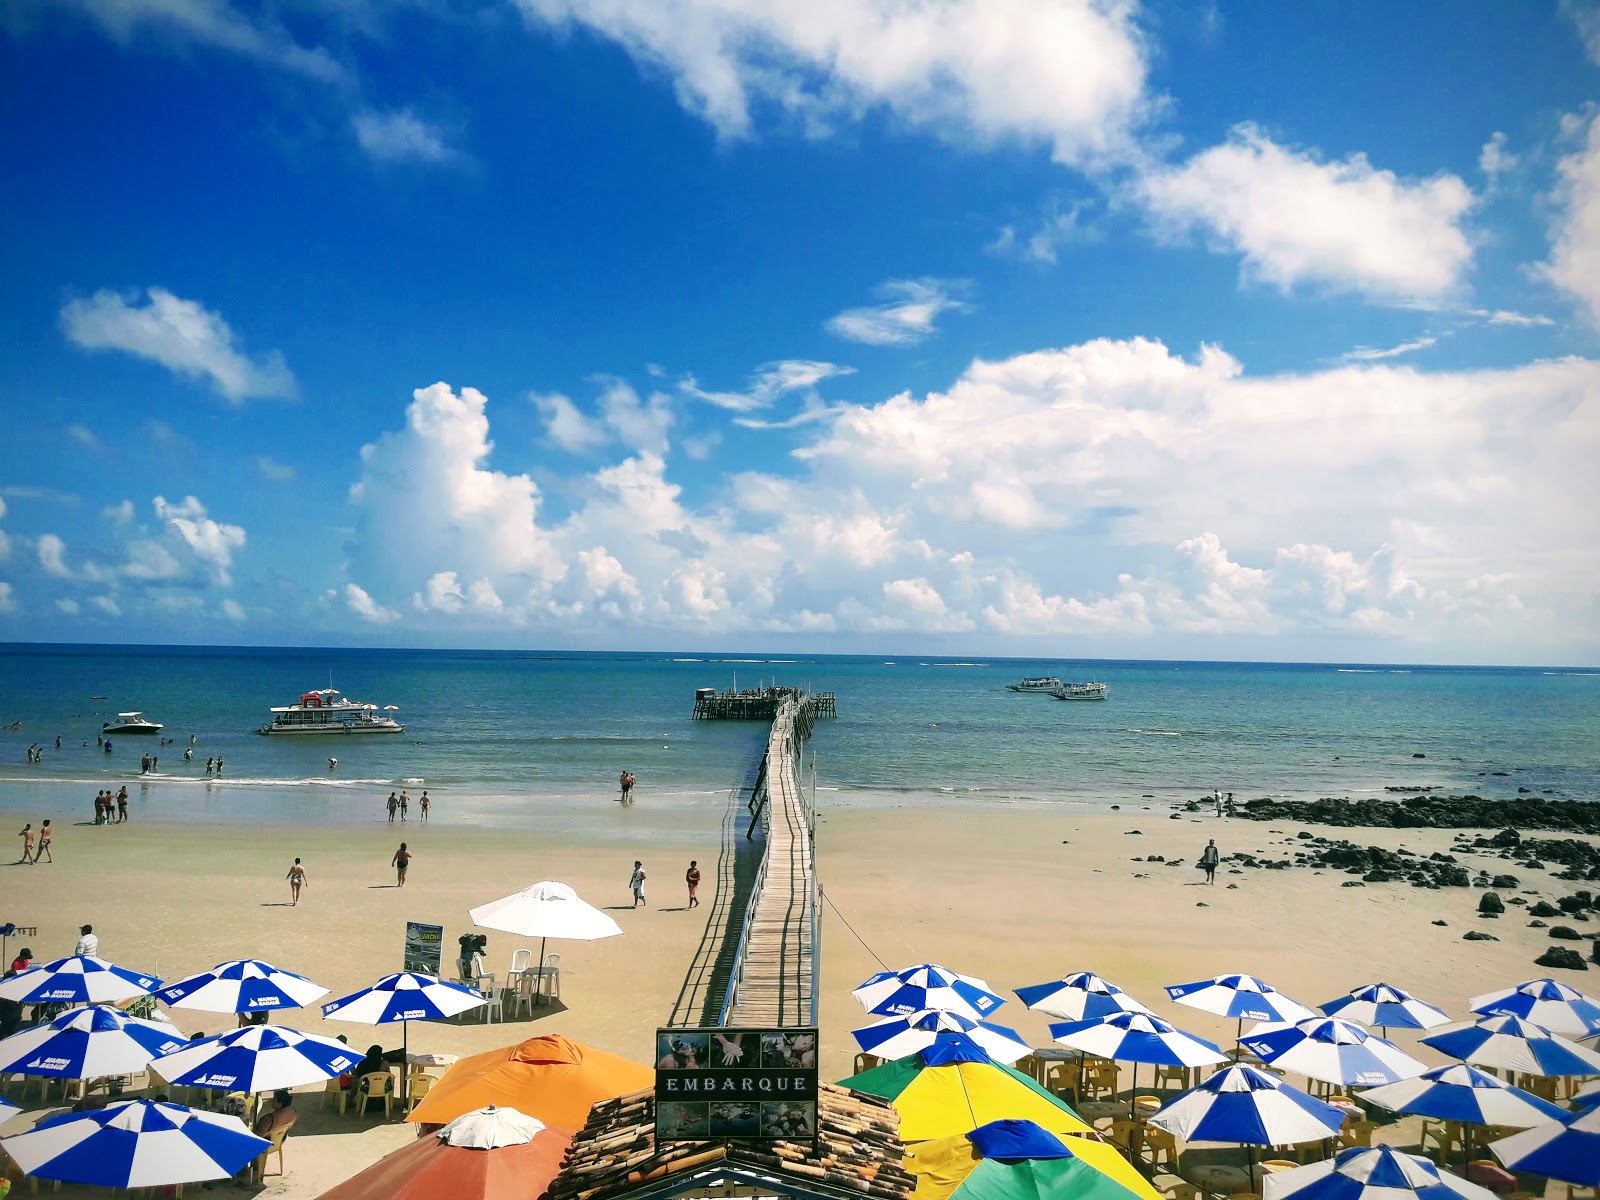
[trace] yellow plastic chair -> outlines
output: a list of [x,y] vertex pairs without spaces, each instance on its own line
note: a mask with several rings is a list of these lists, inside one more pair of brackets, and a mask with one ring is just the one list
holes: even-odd
[[1076,1100],[1080,1091],[1082,1079],[1082,1065],[1077,1062],[1063,1062],[1050,1065],[1046,1073],[1045,1088],[1057,1096],[1063,1098],[1070,1092]]
[[384,1105],[386,1119],[392,1116],[392,1109],[395,1096],[394,1076],[385,1070],[366,1074],[357,1079],[352,1089],[351,1103],[357,1119],[364,1119],[368,1105],[372,1102],[381,1099]]
[[1188,1086],[1189,1070],[1181,1065],[1158,1065],[1155,1070],[1155,1086],[1164,1089],[1169,1085],[1174,1085],[1180,1090],[1186,1090]]
[[284,1144],[292,1129],[291,1125],[275,1129],[268,1137],[269,1145],[251,1164],[251,1176],[257,1183],[265,1180],[267,1160],[276,1153],[278,1160],[278,1175],[285,1175],[284,1154]]
[[877,1056],[862,1052],[854,1056],[852,1074],[859,1074],[881,1065],[883,1060]]
[[1164,1166],[1173,1171],[1178,1170],[1178,1155],[1176,1138],[1172,1133],[1164,1129],[1145,1123],[1142,1128],[1141,1139],[1141,1155],[1153,1169]]
[[341,1087],[339,1077],[335,1076],[328,1080],[323,1093],[323,1108],[336,1107],[338,1114],[344,1115],[348,1102],[349,1090]]
[[1375,1123],[1370,1121],[1356,1121],[1340,1131],[1337,1140],[1341,1149],[1349,1149],[1357,1147],[1370,1147],[1373,1132],[1378,1128]]
[[1013,1069],[1038,1082],[1043,1082],[1041,1078],[1041,1064],[1037,1057],[1031,1054],[1023,1057],[1012,1064]]
[[414,1072],[407,1077],[406,1086],[407,1105],[406,1110],[407,1117],[418,1106],[434,1085],[438,1082],[437,1077],[425,1072]]

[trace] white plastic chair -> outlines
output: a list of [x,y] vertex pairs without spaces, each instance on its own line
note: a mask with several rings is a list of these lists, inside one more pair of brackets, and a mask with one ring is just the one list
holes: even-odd
[[543,964],[534,971],[547,1004],[551,996],[560,997],[560,953],[551,953],[544,956]]
[[487,1023],[493,1020],[497,1013],[503,1022],[504,1017],[501,994],[495,983],[494,973],[483,973],[474,982],[474,986],[486,1002],[483,1012],[483,1022]]
[[521,948],[514,951],[507,974],[508,987],[515,985],[518,976],[530,966],[533,957],[531,949]]
[[531,1019],[537,980],[535,972],[530,969],[524,969],[516,977],[510,990],[514,1014],[519,1014],[525,1007]]

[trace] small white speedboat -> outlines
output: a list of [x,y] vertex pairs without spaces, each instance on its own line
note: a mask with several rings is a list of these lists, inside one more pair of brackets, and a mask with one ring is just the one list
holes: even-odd
[[117,720],[103,723],[102,735],[158,735],[164,727],[162,724],[145,720],[140,712],[118,713]]

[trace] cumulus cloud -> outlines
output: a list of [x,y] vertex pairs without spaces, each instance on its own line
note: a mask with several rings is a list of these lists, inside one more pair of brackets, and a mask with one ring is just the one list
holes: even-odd
[[385,163],[411,162],[429,164],[447,164],[460,160],[460,154],[449,145],[446,133],[442,127],[419,116],[408,107],[390,112],[363,110],[352,117],[352,126],[359,145],[374,160]]
[[295,481],[299,475],[292,465],[281,463],[268,456],[263,455],[256,457],[254,461],[258,472],[264,478],[273,482],[285,483]]
[[1600,4],[1592,0],[1561,0],[1561,11],[1573,22],[1587,54],[1591,61],[1600,66]]
[[56,600],[54,606],[57,611],[67,616],[75,616],[79,614],[80,610],[80,606],[76,601],[69,598],[61,598]]
[[18,611],[18,606],[14,597],[12,583],[5,581],[0,581],[0,614],[10,614]]
[[104,507],[101,511],[101,515],[115,525],[125,525],[131,523],[134,517],[135,509],[133,502],[127,498],[118,503]]
[[1561,159],[1559,166],[1561,183],[1554,198],[1558,208],[1558,215],[1553,225],[1551,256],[1544,269],[1548,278],[1574,296],[1585,306],[1592,321],[1600,325],[1600,114],[1590,119],[1580,148]]
[[934,332],[936,319],[944,312],[967,307],[951,293],[964,285],[958,282],[925,278],[914,280],[891,280],[875,289],[884,300],[876,305],[848,309],[829,319],[825,325],[828,331],[842,338],[870,345],[911,345],[923,340]]
[[98,595],[90,598],[89,604],[107,616],[115,618],[122,616],[122,610],[117,600],[112,595]]
[[986,247],[989,253],[1002,257],[1043,264],[1054,265],[1061,249],[1070,244],[1098,240],[1099,234],[1083,220],[1084,206],[1075,205],[1064,210],[1057,205],[1030,231],[1011,225],[1003,225],[995,240]]
[[366,590],[354,583],[347,583],[344,587],[342,595],[347,608],[357,616],[368,622],[376,624],[387,624],[400,619],[400,614],[376,602]]
[[37,553],[40,565],[45,574],[54,578],[69,579],[73,577],[73,570],[65,563],[65,545],[63,539],[51,532],[39,536],[37,543]]
[[1044,6],[1031,0],[949,0],[933,5],[912,0],[819,4],[788,0],[751,4],[743,0],[517,0],[530,19],[560,29],[578,24],[613,40],[644,66],[669,77],[681,103],[731,138],[751,134],[763,106],[782,113],[816,136],[876,108],[903,122],[959,141],[1011,139],[1046,145],[1060,162],[1080,162],[1119,152],[1145,109],[1146,51],[1132,4],[1061,0]]
[[1474,251],[1463,225],[1475,198],[1464,182],[1450,174],[1413,182],[1374,167],[1360,153],[1340,162],[1325,162],[1310,153],[1284,148],[1250,125],[1236,127],[1228,141],[1199,153],[1180,166],[1151,170],[1135,187],[1159,234],[1174,239],[1199,231],[1216,250],[1241,254],[1247,277],[1287,290],[1304,285],[1354,292],[1385,301],[1438,301],[1460,287]]
[[247,612],[243,605],[231,597],[224,597],[219,607],[223,616],[231,621],[242,623],[247,619]]
[[140,304],[138,293],[121,294],[104,289],[88,299],[69,300],[60,315],[68,338],[79,347],[92,350],[119,350],[156,362],[187,378],[208,378],[216,391],[234,405],[253,397],[286,397],[295,394],[295,382],[280,353],[274,350],[254,360],[237,348],[234,333],[222,316],[195,301],[182,299],[159,286],[147,289],[148,303]]
[[557,393],[547,394],[531,394],[529,398],[538,410],[544,422],[546,434],[557,446],[574,453],[584,453],[604,445],[610,436],[602,422],[591,418],[582,413],[568,396]]
[[1481,149],[1479,157],[1479,168],[1492,184],[1498,181],[1501,175],[1516,168],[1519,163],[1519,157],[1507,150],[1508,139],[1504,132],[1496,131]]
[[246,531],[240,526],[220,523],[209,517],[200,501],[192,495],[177,504],[170,503],[160,496],[154,497],[153,504],[156,517],[177,534],[199,560],[208,565],[217,584],[224,586],[231,585],[231,570],[234,553],[246,544]]

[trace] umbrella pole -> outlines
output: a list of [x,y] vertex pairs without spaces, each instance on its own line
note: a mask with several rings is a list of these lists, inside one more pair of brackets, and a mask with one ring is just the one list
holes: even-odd
[[536,973],[537,999],[542,1004],[548,1003],[545,994],[545,977],[543,973],[545,964],[545,949],[548,937],[541,936],[541,944],[540,959]]
[[408,1099],[408,1084],[409,1064],[408,1041],[409,1021],[402,1020],[403,1045],[401,1083],[402,1118],[405,1116]]

